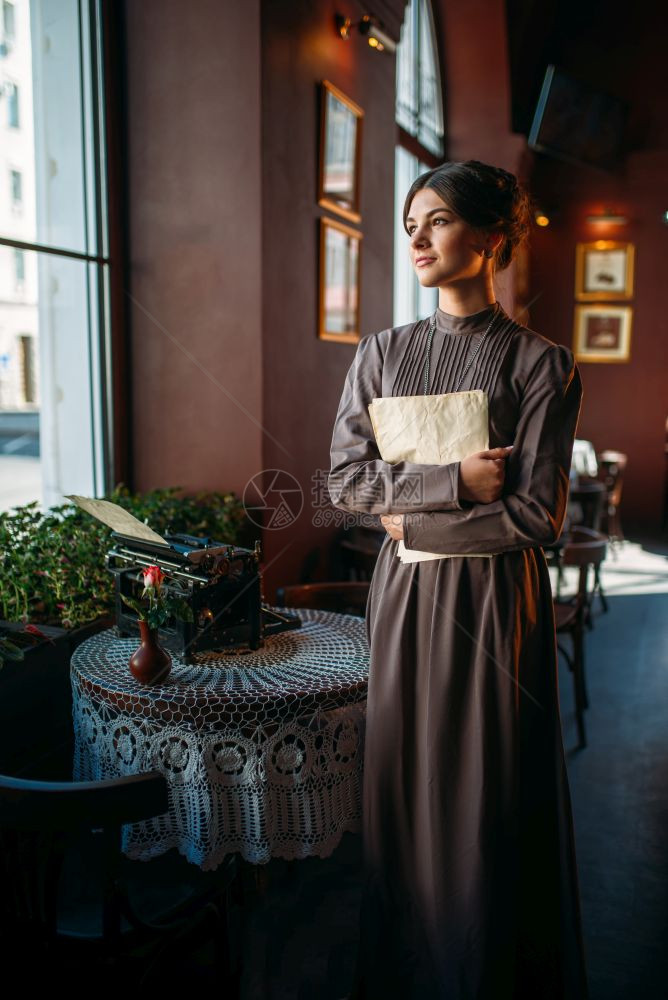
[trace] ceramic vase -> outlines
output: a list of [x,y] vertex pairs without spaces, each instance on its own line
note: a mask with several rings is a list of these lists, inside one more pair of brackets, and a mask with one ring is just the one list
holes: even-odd
[[164,682],[171,669],[171,657],[159,644],[157,638],[157,629],[151,629],[146,621],[139,621],[141,644],[131,657],[129,663],[131,673],[141,684],[152,685]]

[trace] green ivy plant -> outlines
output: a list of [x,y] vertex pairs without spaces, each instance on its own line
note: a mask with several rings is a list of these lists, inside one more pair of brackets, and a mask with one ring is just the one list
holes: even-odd
[[[74,628],[114,614],[115,596],[113,576],[105,567],[105,555],[112,545],[111,529],[73,504],[67,504],[42,512],[36,502],[0,513],[0,619],[12,622],[35,622]],[[133,494],[122,484],[104,498],[122,506],[159,533],[186,533],[238,545],[246,523],[243,504],[233,493],[203,492],[186,496],[179,487],[157,489],[144,494]]]

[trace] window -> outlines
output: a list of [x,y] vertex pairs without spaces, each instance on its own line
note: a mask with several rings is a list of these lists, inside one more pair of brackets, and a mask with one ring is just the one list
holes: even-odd
[[15,38],[15,8],[13,3],[8,0],[3,0],[2,7],[2,21],[3,37],[5,44],[10,44],[14,42]]
[[430,168],[400,146],[395,148],[395,221],[394,302],[394,324],[399,325],[415,321],[434,312],[438,303],[438,290],[425,288],[419,283],[408,254],[408,238],[403,225],[403,208],[405,196],[415,178]]
[[[9,177],[0,186],[0,358],[6,359],[0,375],[0,480],[6,477],[11,457],[23,444],[11,436],[11,409],[30,409],[31,442],[10,490],[2,494],[0,504],[17,505],[37,500],[46,507],[62,503],[66,493],[100,496],[112,485],[111,336],[105,125],[103,40],[101,28],[104,0],[15,0],[8,18],[16,17],[12,64],[12,92],[4,91],[10,112],[0,115],[0,147],[10,151]],[[9,132],[18,126],[20,114],[20,143]],[[7,5],[0,1],[6,34]]]
[[395,156],[394,325],[412,322],[433,312],[438,304],[438,289],[426,289],[421,286],[414,272],[408,252],[408,239],[403,226],[403,202],[412,182],[422,173],[440,163],[444,148],[442,97],[437,43],[430,0],[410,0],[406,12],[397,53],[396,98],[396,117],[398,140]]
[[18,86],[14,83],[10,82],[6,82],[4,86],[4,91],[7,104],[7,122],[9,127],[14,128],[19,128],[19,99]]
[[22,176],[20,171],[12,169],[10,172],[10,199],[14,208],[20,208],[23,200],[22,191]]
[[443,156],[443,128],[442,95],[436,38],[430,0],[411,0],[407,9],[397,52],[396,115],[397,124],[435,156]]
[[14,275],[15,285],[17,289],[22,289],[25,283],[25,252],[19,249],[14,249]]
[[27,335],[20,335],[19,340],[20,358],[22,382],[23,400],[25,404],[36,403],[36,387],[34,353],[34,337]]

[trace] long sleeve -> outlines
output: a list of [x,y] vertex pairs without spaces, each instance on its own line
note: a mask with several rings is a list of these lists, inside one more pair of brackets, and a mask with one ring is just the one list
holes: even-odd
[[566,347],[553,345],[542,354],[531,373],[524,389],[512,452],[507,460],[504,493],[499,499],[489,504],[475,503],[460,511],[410,514],[404,517],[404,544],[406,548],[451,555],[496,554],[517,549],[554,543],[561,533],[567,506],[571,457],[582,398],[581,379],[571,351]]
[[404,461],[393,464],[382,461],[377,447],[368,407],[373,398],[382,396],[382,372],[383,358],[377,336],[369,336],[359,342],[356,355],[347,375],[334,427],[331,448],[331,469],[328,479],[328,488],[333,505],[344,510],[376,514],[458,510],[462,509],[458,499],[459,462],[442,465],[412,463]]

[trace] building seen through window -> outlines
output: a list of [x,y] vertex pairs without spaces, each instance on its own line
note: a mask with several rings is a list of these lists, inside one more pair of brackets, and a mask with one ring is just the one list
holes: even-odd
[[20,208],[23,199],[22,192],[22,176],[19,170],[10,170],[10,196],[12,204],[15,208]]
[[99,0],[4,0],[0,5],[0,167],[0,222],[0,510],[36,500],[43,506],[59,504],[66,493],[101,495],[107,488],[110,445],[105,432],[109,422],[104,400],[108,299],[108,258],[103,104],[100,95],[102,74]]

